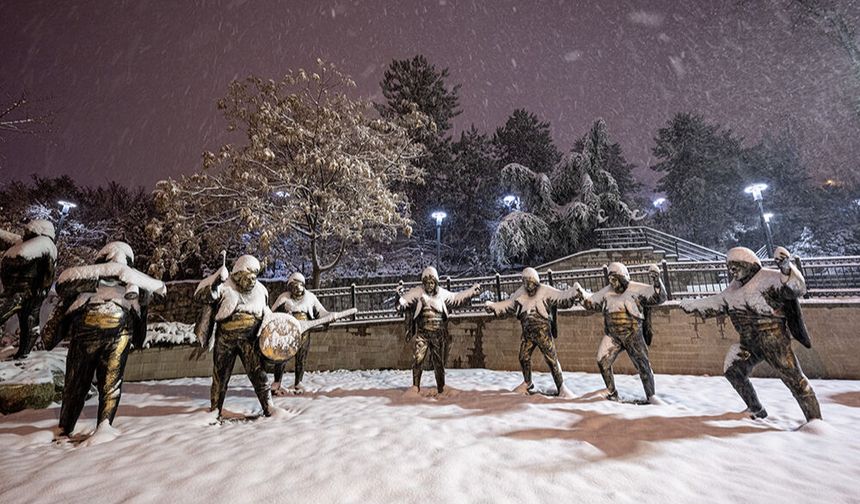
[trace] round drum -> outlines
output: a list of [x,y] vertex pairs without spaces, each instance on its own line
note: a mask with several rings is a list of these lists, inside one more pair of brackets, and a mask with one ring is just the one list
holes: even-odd
[[297,319],[287,313],[274,313],[266,317],[260,330],[259,347],[263,356],[272,361],[278,363],[285,362],[294,357],[300,348],[302,341],[301,327]]

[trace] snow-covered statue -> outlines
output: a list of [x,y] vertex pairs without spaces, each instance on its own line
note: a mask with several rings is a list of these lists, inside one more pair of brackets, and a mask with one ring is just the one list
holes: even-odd
[[631,281],[627,267],[621,263],[615,262],[608,265],[608,285],[594,294],[587,292],[578,283],[574,286],[578,293],[577,300],[588,310],[603,312],[605,334],[599,346],[597,358],[600,371],[607,389],[607,400],[619,400],[614,380],[612,366],[620,352],[625,351],[639,374],[646,395],[646,402],[650,401],[655,392],[654,378],[648,355],[648,347],[652,341],[649,307],[666,302],[667,296],[657,265],[652,265],[648,272],[650,285]]
[[687,313],[694,313],[704,318],[727,314],[740,337],[740,343],[733,345],[726,356],[724,374],[746,404],[752,418],[765,418],[767,414],[748,378],[756,365],[763,361],[769,363],[795,398],[808,421],[821,418],[819,403],[791,347],[791,335],[807,348],[811,348],[811,341],[803,320],[798,300],[806,291],[804,278],[791,261],[789,252],[785,248],[777,247],[774,258],[779,270],[763,268],[759,259],[752,250],[742,247],[730,249],[727,255],[727,265],[733,279],[729,286],[720,294],[706,298],[682,301],[681,306]]
[[571,306],[577,293],[573,288],[563,291],[541,283],[538,273],[534,268],[524,268],[522,275],[523,285],[514,292],[506,301],[486,303],[487,311],[498,316],[508,313],[514,313],[522,325],[522,338],[519,355],[524,382],[514,390],[520,393],[530,393],[534,387],[532,380],[531,357],[535,348],[540,350],[549,368],[558,391],[558,396],[571,397],[571,392],[564,386],[562,371],[554,341],[557,336],[556,313],[557,308],[563,308]]
[[[315,294],[305,289],[305,276],[295,271],[288,279],[287,290],[277,298],[271,309],[274,312],[282,312],[291,314],[295,319],[305,321],[318,319],[329,313],[321,304]],[[304,362],[310,348],[310,332],[306,331],[302,335],[300,344],[295,356],[295,373],[294,384],[289,391],[299,393],[303,391],[301,384],[304,368]],[[286,363],[276,363],[274,370],[274,381],[272,385],[272,392],[277,395],[284,395],[287,391],[280,386]]]
[[262,264],[252,255],[243,255],[237,259],[229,273],[224,265],[198,285],[194,294],[195,301],[206,305],[195,329],[202,347],[213,349],[213,372],[210,396],[212,411],[220,421],[228,383],[238,355],[240,359],[260,403],[264,416],[271,416],[275,409],[268,386],[268,378],[263,365],[257,339],[264,316],[268,311],[268,290],[256,279]]
[[42,303],[46,297],[54,280],[57,256],[54,225],[50,222],[45,220],[32,220],[27,225],[23,236],[3,231],[0,235],[0,250],[4,250],[0,264],[0,279],[2,279],[3,291],[0,295],[0,326],[13,316],[17,314],[19,323],[19,346],[14,358],[21,359],[30,352],[35,342],[39,328],[39,314]]
[[70,338],[59,424],[60,435],[72,435],[95,374],[99,395],[97,434],[110,431],[120,401],[122,381],[127,357],[131,347],[142,348],[146,335],[147,307],[153,294],[166,295],[165,284],[133,268],[133,250],[125,242],[110,242],[98,252],[95,264],[66,269],[59,277],[56,286],[59,302],[43,333],[46,349],[50,350],[66,337]]
[[413,385],[409,392],[415,393],[419,391],[424,362],[428,354],[435,373],[437,391],[443,394],[445,383],[445,366],[448,353],[449,337],[447,323],[449,309],[467,302],[481,291],[477,283],[470,288],[453,294],[439,285],[439,276],[436,269],[431,266],[424,269],[421,276],[422,285],[414,287],[402,294],[397,303],[398,310],[406,313],[408,326],[407,338],[414,338],[413,360],[412,365]]

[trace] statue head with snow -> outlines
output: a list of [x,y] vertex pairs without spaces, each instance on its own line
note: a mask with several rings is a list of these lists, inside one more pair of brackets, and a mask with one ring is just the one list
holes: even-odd
[[52,241],[56,240],[54,224],[47,220],[34,219],[27,224],[24,231],[23,238],[25,241],[39,236],[43,236],[48,238]]
[[132,249],[127,243],[119,241],[115,241],[107,244],[97,253],[95,261],[96,264],[101,264],[111,262],[132,266],[134,261],[134,254]]
[[421,277],[422,285],[425,293],[429,295],[434,295],[437,293],[439,282],[439,275],[435,267],[429,266],[423,270]]
[[522,271],[522,281],[523,287],[529,296],[535,296],[540,286],[540,278],[538,272],[534,268],[528,267]]
[[728,251],[726,259],[727,268],[731,274],[733,279],[745,285],[762,267],[761,261],[751,249],[744,247],[735,247]]
[[243,255],[236,260],[230,274],[230,278],[239,292],[246,294],[251,292],[256,284],[257,280],[257,276],[261,270],[261,264],[254,256],[248,255]]
[[617,293],[623,293],[627,288],[630,282],[630,277],[629,272],[626,266],[619,262],[614,262],[609,264],[607,268],[608,272],[608,281],[613,290]]
[[305,291],[306,280],[303,274],[298,272],[293,272],[288,279],[287,289],[290,293],[292,298],[295,299],[301,298],[304,295]]

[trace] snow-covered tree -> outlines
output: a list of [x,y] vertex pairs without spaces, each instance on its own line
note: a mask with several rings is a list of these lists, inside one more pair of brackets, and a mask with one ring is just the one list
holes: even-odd
[[500,167],[513,163],[524,165],[538,172],[550,172],[556,164],[562,160],[562,154],[555,145],[551,136],[549,122],[540,122],[536,115],[523,109],[516,109],[511,115],[503,126],[496,129],[492,141],[497,151]]
[[612,143],[609,139],[605,123],[599,119],[581,143],[581,149],[559,164],[548,174],[535,172],[519,164],[508,164],[502,170],[501,183],[520,197],[523,210],[512,212],[502,219],[492,239],[491,248],[494,260],[501,265],[508,265],[515,261],[534,262],[572,253],[591,240],[593,230],[601,226],[626,225],[645,216],[640,211],[632,209],[623,201],[616,182],[605,166]]
[[210,262],[222,248],[234,255],[251,252],[271,261],[273,246],[283,234],[299,238],[310,263],[313,285],[318,287],[322,273],[335,266],[349,248],[366,240],[389,241],[400,229],[409,233],[408,203],[403,194],[392,190],[395,184],[421,180],[422,172],[412,164],[422,153],[422,147],[410,138],[411,129],[427,127],[427,118],[416,110],[392,119],[374,117],[372,103],[351,98],[346,92],[355,84],[332,65],[319,61],[315,71],[291,71],[279,81],[254,77],[231,83],[227,96],[218,103],[228,122],[228,129],[244,131],[247,141],[242,146],[224,145],[217,153],[204,152],[204,170],[187,177],[159,181],[154,195],[161,215],[147,226],[150,238],[158,243],[149,270],[156,276],[176,276],[186,261]]
[[612,176],[616,183],[622,199],[629,202],[634,200],[643,185],[635,179],[633,173],[634,165],[626,160],[620,142],[609,142],[605,121],[597,120],[591,130],[581,138],[574,142],[573,152],[582,152],[589,137],[593,146],[598,146],[602,152],[594,154],[601,162],[601,168],[607,171]]
[[45,107],[46,99],[32,99],[26,91],[14,98],[0,95],[0,143],[10,134],[23,134],[30,135],[46,131],[52,123],[54,111]]

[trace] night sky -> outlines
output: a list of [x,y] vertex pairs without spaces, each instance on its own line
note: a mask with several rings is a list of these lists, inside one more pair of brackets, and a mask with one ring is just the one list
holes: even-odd
[[[198,1],[113,1],[1,0],[0,5],[0,90],[7,99],[26,89],[33,97],[51,98],[47,106],[57,110],[52,132],[37,137],[7,136],[0,146],[0,180],[66,174],[87,185],[115,179],[127,185],[153,186],[158,179],[199,169],[201,152],[229,140],[215,103],[232,79],[252,74],[277,78],[290,68],[311,67],[317,56],[333,62],[352,75],[362,96],[380,100],[379,81],[388,62],[422,53],[439,67],[450,67],[451,83],[461,83],[461,114],[454,122],[458,130],[473,124],[487,133],[501,125],[513,109],[523,107],[551,122],[555,139],[565,153],[596,118],[603,116],[631,162],[648,165],[653,136],[676,111],[694,111],[730,127],[750,140],[788,128],[800,139],[808,166],[821,178],[857,171],[860,154],[860,121],[850,115],[850,97],[858,92],[844,53],[810,25],[796,25],[783,0],[755,2],[678,0],[547,2],[497,1]],[[860,18],[860,2],[845,0],[855,20]]]

